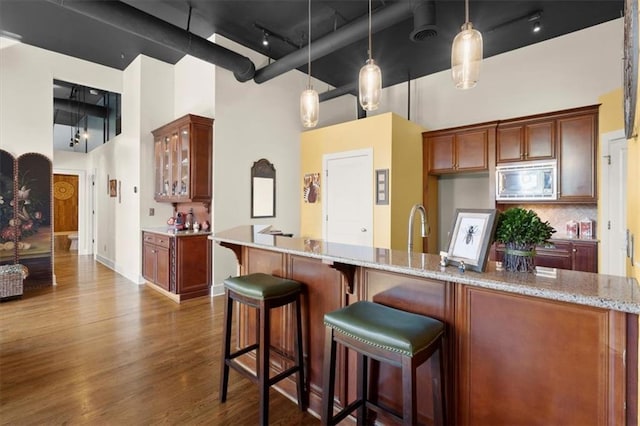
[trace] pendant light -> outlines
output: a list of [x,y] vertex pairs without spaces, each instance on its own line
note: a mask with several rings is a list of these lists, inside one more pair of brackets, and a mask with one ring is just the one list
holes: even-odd
[[469,89],[475,87],[479,79],[480,69],[483,53],[483,45],[481,33],[475,29],[469,19],[469,13],[468,0],[465,0],[465,23],[462,25],[461,30],[456,36],[453,42],[451,59],[452,75],[456,88],[463,89]]
[[380,102],[382,87],[382,80],[381,71],[372,58],[371,25],[371,0],[369,0],[369,35],[368,58],[365,65],[361,69],[359,75],[359,101],[362,108],[366,111],[372,111],[377,109]]
[[312,128],[316,126],[318,122],[319,112],[319,97],[317,92],[313,88],[311,81],[311,0],[309,0],[308,3],[308,80],[307,89],[302,92],[300,99],[300,112],[302,124],[304,128]]

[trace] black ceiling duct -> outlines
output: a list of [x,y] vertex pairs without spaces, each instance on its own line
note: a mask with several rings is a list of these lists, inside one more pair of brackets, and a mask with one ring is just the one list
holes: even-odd
[[233,72],[238,81],[245,82],[253,78],[255,71],[255,66],[249,58],[207,40],[192,33],[153,16],[120,1],[87,1],[65,0],[46,0],[48,1],[122,30],[167,47],[203,60]]
[[414,28],[409,36],[410,40],[417,42],[421,42],[433,37],[437,36],[435,0],[428,0],[426,1],[416,3],[413,9]]
[[[332,33],[313,41],[311,48],[311,60],[316,60],[357,41],[366,38],[368,34],[369,16],[367,15],[345,25]],[[308,53],[306,48],[302,48],[279,59],[275,62],[256,71],[254,79],[255,83],[262,83],[307,63],[307,57]],[[376,11],[371,17],[372,32],[378,32],[398,23],[409,17],[412,10],[412,1],[402,1],[386,6]]]

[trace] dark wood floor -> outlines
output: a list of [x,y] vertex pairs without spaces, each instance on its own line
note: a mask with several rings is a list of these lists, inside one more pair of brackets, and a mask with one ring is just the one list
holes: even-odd
[[[222,299],[205,297],[179,305],[145,286],[138,286],[93,260],[91,256],[68,255],[56,255],[55,268],[58,286],[26,291],[22,299],[0,303],[0,424],[18,425],[37,424],[187,424],[252,425],[258,422],[258,388],[232,370],[227,403],[218,403],[219,363],[221,341]],[[294,403],[272,389],[270,409],[271,425],[316,425],[320,422],[309,413],[301,413]]]

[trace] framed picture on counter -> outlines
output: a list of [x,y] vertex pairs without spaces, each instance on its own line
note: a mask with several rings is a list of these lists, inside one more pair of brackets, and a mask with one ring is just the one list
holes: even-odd
[[484,271],[488,255],[496,224],[496,209],[457,209],[455,215],[450,234],[450,238],[447,258],[450,264],[460,266],[463,262],[466,269],[474,270],[480,272]]

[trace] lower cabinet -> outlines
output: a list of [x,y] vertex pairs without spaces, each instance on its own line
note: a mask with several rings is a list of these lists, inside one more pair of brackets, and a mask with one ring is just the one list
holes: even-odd
[[170,263],[169,254],[169,237],[144,232],[143,240],[143,275],[145,279],[154,283],[165,290],[169,290]]
[[[597,253],[597,241],[572,241],[565,240],[561,241],[555,241],[544,246],[540,246],[536,248],[535,265],[545,267],[597,273],[598,266]],[[504,249],[504,245],[495,245],[494,250],[495,254],[492,255],[492,260],[499,261],[503,261]]]
[[505,293],[460,284],[457,294],[457,349],[456,370],[460,381],[456,382],[458,395],[456,425],[512,425],[516,424],[577,425],[625,425],[625,367],[624,363],[626,318],[624,313],[527,296]]
[[170,235],[145,231],[143,231],[143,277],[151,284],[152,288],[162,290],[164,294],[178,302],[191,298],[208,295],[210,286],[208,269],[209,246],[206,233],[200,234]]
[[[637,405],[637,376],[638,316],[616,311],[493,290],[421,277],[245,246],[226,244],[236,255],[242,274],[261,272],[298,280],[304,284],[303,322],[304,350],[310,410],[320,414],[324,388],[323,369],[325,334],[323,314],[361,300],[369,300],[406,311],[434,317],[446,323],[444,359],[448,424],[463,425],[505,425],[529,423],[563,425],[612,425],[633,424],[638,414],[629,403]],[[278,353],[291,354],[293,350],[294,311],[289,306],[274,309],[271,326],[272,345],[271,376],[279,374],[291,364]],[[355,398],[357,386],[355,352],[342,348],[337,352],[336,385],[333,401],[336,408],[343,407]],[[383,364],[372,368],[377,389],[370,396],[384,405],[400,411],[403,385],[398,367]],[[433,424],[430,368],[427,362],[416,371],[419,424]],[[241,347],[255,342],[256,311],[242,304],[236,324],[236,344]],[[278,390],[296,401],[296,387],[291,377],[278,383]],[[249,368],[255,368],[255,356],[250,352],[239,357]],[[374,420],[379,425],[396,424],[389,418],[379,414]]]

